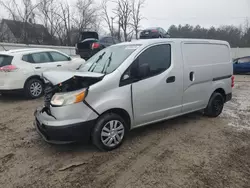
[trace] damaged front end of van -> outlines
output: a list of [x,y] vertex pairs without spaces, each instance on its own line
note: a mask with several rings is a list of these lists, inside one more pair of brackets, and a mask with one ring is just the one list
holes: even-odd
[[58,144],[62,144],[69,143],[77,141],[88,141],[90,133],[94,123],[98,116],[98,114],[85,100],[88,94],[88,90],[90,86],[102,80],[105,75],[100,73],[86,72],[80,72],[58,71],[51,71],[43,73],[42,77],[45,83],[44,98],[44,106],[36,110],[34,114],[35,118],[34,124],[38,133],[42,136],[44,140],[50,143]]

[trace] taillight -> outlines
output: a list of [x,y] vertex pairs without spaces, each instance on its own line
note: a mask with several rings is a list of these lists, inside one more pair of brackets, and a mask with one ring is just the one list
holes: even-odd
[[96,49],[100,47],[100,44],[98,43],[93,43],[92,45],[92,49]]
[[8,65],[6,66],[0,67],[0,72],[13,72],[18,69],[16,66],[12,65]]
[[235,79],[234,74],[231,78],[231,87],[234,87],[234,83]]

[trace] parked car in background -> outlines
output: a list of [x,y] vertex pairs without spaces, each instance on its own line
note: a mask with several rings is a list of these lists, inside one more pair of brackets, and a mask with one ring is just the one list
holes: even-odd
[[163,28],[159,27],[151,27],[153,28],[149,28],[142,30],[144,31],[141,31],[140,35],[140,39],[144,39],[159,38],[167,38],[171,37],[169,35]]
[[44,71],[51,70],[76,70],[81,64],[85,63],[85,60],[78,58],[72,58],[65,54],[56,50],[50,49],[31,49],[23,49],[4,51],[0,52],[0,94],[3,94],[15,91],[20,91],[24,93],[27,97],[32,99],[42,97],[44,90],[44,82],[40,77]]
[[250,73],[250,56],[246,56],[248,57],[243,57],[235,59],[233,62],[233,69],[235,74],[246,73]]
[[86,60],[87,60],[99,51],[107,47],[120,42],[119,40],[113,37],[108,36],[99,38],[98,33],[96,32],[82,32],[80,38],[80,42],[76,44],[76,54],[79,55],[80,55],[80,57]]
[[48,143],[68,143],[78,141],[90,141],[101,150],[112,150],[120,146],[124,140],[129,130],[196,111],[203,110],[205,115],[215,118],[221,114],[225,102],[231,100],[234,83],[233,70],[229,44],[223,41],[196,39],[156,39],[154,40],[138,40],[133,42],[114,45],[104,49],[88,60],[84,66],[77,71],[52,71],[43,73],[44,78],[50,81],[47,86],[45,97],[46,100],[42,108],[38,108],[34,113],[35,119],[34,124],[38,132]]

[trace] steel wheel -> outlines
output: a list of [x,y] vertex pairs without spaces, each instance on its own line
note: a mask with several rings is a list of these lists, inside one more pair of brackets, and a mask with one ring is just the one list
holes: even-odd
[[216,92],[215,91],[212,95],[206,108],[204,111],[204,114],[210,117],[215,117],[219,116],[222,112],[224,105],[224,99],[222,95],[222,94]]
[[36,82],[33,82],[30,86],[30,91],[31,95],[34,95],[32,96],[37,97],[41,95],[43,90],[43,88],[41,84],[41,83],[34,81]]
[[213,106],[212,104],[213,108],[213,110],[216,114],[220,112],[222,110],[224,102],[223,103],[223,99],[222,101],[220,97],[216,97],[213,102]]
[[116,120],[112,120],[105,124],[101,132],[101,140],[104,145],[108,147],[114,147],[120,144],[123,139],[125,132],[125,128],[123,124],[120,121]]

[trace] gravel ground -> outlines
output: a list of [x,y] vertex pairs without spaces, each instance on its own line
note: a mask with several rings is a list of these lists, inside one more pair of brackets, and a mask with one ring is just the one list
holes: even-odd
[[250,76],[237,76],[232,101],[226,104],[223,114],[215,119],[204,117],[198,113],[191,114],[161,123],[155,124],[132,131],[123,145],[117,150],[110,152],[100,152],[92,146],[85,146],[78,144],[60,146],[50,145],[44,142],[36,132],[32,125],[34,109],[42,104],[42,99],[29,101],[19,98],[10,96],[6,97],[0,96],[0,187],[22,187],[26,188],[49,187],[53,188],[70,187],[92,187],[96,188],[115,187],[137,188],[158,187],[231,187],[250,187],[250,123],[249,119],[250,111]]

